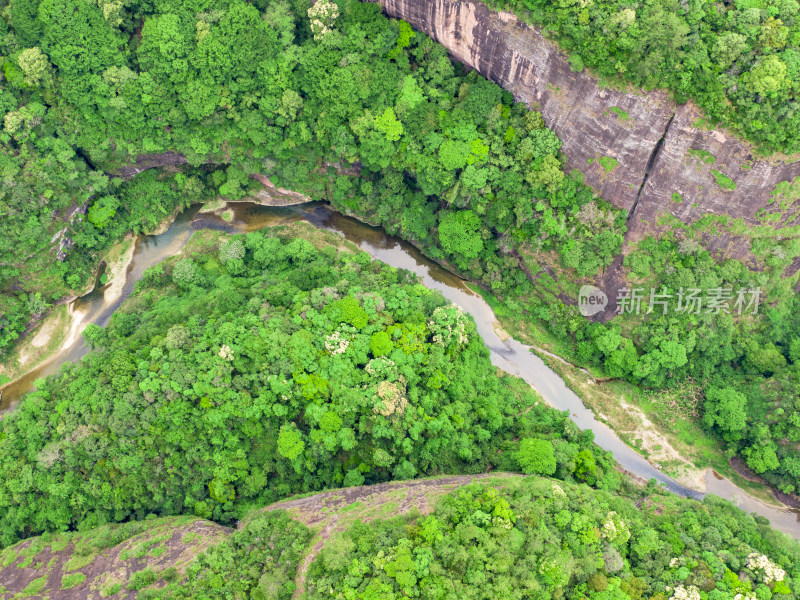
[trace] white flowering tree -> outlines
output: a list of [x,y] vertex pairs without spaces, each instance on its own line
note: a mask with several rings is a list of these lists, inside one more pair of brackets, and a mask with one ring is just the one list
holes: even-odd
[[307,12],[314,38],[317,42],[322,39],[331,31],[334,24],[339,15],[339,10],[337,5],[333,2],[329,0],[319,0],[309,8]]
[[620,546],[624,544],[630,539],[631,535],[630,530],[619,515],[614,511],[610,511],[607,515],[602,528],[602,537],[611,543]]
[[687,587],[679,585],[671,590],[670,600],[701,600],[699,589],[695,586],[691,585]]
[[428,322],[428,326],[433,335],[433,342],[448,349],[452,345],[458,348],[465,346],[469,340],[467,333],[466,334],[468,321],[461,307],[451,303],[450,305],[439,307],[434,310],[432,317]]
[[783,581],[785,575],[785,571],[773,562],[765,555],[757,553],[750,553],[747,558],[746,564],[749,569],[755,572],[758,577],[766,584]]

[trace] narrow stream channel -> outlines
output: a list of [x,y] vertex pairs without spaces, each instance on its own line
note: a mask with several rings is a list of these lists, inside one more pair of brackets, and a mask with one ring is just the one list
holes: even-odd
[[[438,290],[449,300],[471,314],[496,366],[525,380],[554,408],[568,411],[573,421],[582,429],[591,429],[599,446],[611,452],[624,469],[645,479],[654,479],[678,495],[700,499],[704,494],[683,486],[656,468],[626,444],[606,425],[598,421],[577,395],[568,388],[562,379],[525,345],[513,339],[501,340],[494,329],[495,317],[490,307],[481,297],[470,290],[461,279],[426,258],[410,244],[388,236],[383,231],[342,215],[320,203],[281,208],[268,207],[250,203],[230,204],[234,217],[227,222],[215,214],[198,214],[198,206],[183,212],[164,234],[153,236],[142,236],[137,241],[132,263],[128,269],[122,293],[111,303],[104,298],[109,286],[101,287],[73,302],[69,313],[80,316],[83,326],[89,322],[105,326],[115,310],[131,292],[145,270],[181,249],[197,229],[223,230],[230,233],[253,231],[269,226],[304,220],[320,228],[339,233],[375,258],[395,267],[406,269],[418,275],[425,286]],[[756,513],[769,519],[773,527],[800,539],[800,512],[773,508],[753,497],[709,469],[706,478],[708,492],[730,500],[749,513]],[[4,387],[0,410],[14,407],[26,392],[33,390],[35,380],[57,372],[63,362],[79,360],[88,351],[81,336],[72,345],[35,370]]]

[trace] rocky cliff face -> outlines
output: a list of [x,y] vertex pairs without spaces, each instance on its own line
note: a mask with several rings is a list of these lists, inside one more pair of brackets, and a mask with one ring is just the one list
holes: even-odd
[[[705,239],[710,248],[726,255],[745,258],[748,248],[742,237],[731,232],[741,233],[759,226],[782,228],[797,224],[797,209],[791,210],[792,196],[778,194],[778,184],[800,178],[800,161],[780,158],[758,159],[750,145],[725,130],[710,131],[696,127],[703,114],[693,103],[678,106],[649,173],[629,222],[633,235],[660,229],[657,224],[668,213],[688,225],[710,215],[732,217],[727,234],[720,235],[706,234]],[[796,232],[784,229],[783,233],[797,236]]]
[[158,168],[164,166],[173,166],[186,164],[187,160],[185,155],[172,151],[159,154],[144,154],[137,157],[134,163],[121,167],[113,174],[125,180],[130,180],[138,174],[146,170],[153,168]]
[[[403,19],[448,48],[454,58],[474,68],[514,94],[516,100],[539,105],[546,122],[561,138],[569,167],[583,170],[586,182],[616,206],[629,212],[629,242],[657,231],[668,214],[689,225],[709,214],[733,216],[749,227],[764,224],[763,213],[777,211],[771,195],[777,183],[800,176],[800,161],[756,160],[751,146],[727,132],[697,128],[700,111],[692,104],[677,106],[664,91],[620,91],[604,88],[588,71],[572,72],[568,60],[550,40],[509,13],[492,11],[482,2],[470,0],[379,0],[388,16]],[[741,237],[727,233],[706,238],[710,247],[740,258],[749,257],[749,245]],[[772,225],[791,223],[793,215],[773,215]]]

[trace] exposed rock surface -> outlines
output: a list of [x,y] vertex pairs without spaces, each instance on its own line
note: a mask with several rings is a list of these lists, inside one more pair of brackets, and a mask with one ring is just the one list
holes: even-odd
[[[572,72],[568,60],[554,44],[533,27],[519,21],[512,13],[492,11],[485,4],[474,0],[379,0],[388,16],[403,19],[448,48],[454,58],[470,66],[514,94],[516,100],[539,105],[548,126],[560,136],[569,167],[583,170],[586,182],[616,206],[629,211],[629,242],[641,239],[646,233],[655,232],[658,218],[668,213],[689,224],[708,214],[725,215],[742,219],[748,227],[764,223],[755,216],[761,209],[776,210],[770,195],[777,183],[800,176],[800,159],[755,160],[753,148],[728,132],[694,127],[702,113],[693,103],[677,106],[664,91],[618,90],[603,88],[588,71]],[[725,235],[708,240],[711,247],[732,256],[747,258],[750,246],[741,238]],[[733,180],[737,188],[731,191],[721,188],[712,168]],[[602,157],[611,157],[619,163],[609,171],[598,161]],[[694,151],[705,151],[714,157],[714,165],[702,161]],[[675,192],[682,196],[680,203],[672,198]],[[787,224],[792,219],[771,222]]]
[[[313,201],[310,197],[304,194],[275,186],[266,175],[258,174],[251,174],[250,178],[258,181],[264,187],[254,195],[260,204],[267,206],[287,206],[307,203]],[[252,202],[252,197],[247,199]]]
[[[306,590],[306,576],[309,567],[332,536],[347,529],[357,521],[365,523],[390,516],[398,516],[415,510],[424,516],[432,512],[441,497],[458,488],[482,479],[490,485],[502,485],[504,479],[522,476],[509,473],[493,473],[489,474],[445,476],[437,478],[385,483],[338,489],[271,505],[263,510],[287,510],[293,518],[319,532],[311,541],[309,550],[299,565],[295,580],[296,588],[292,598],[298,600],[303,597]],[[239,524],[240,529],[246,524],[246,520]]]
[[[140,173],[149,169],[187,164],[185,155],[170,151],[158,154],[147,154],[139,155],[132,164],[117,169],[113,174],[126,180],[131,179]],[[257,192],[255,199],[265,206],[286,206],[305,203],[311,201],[309,197],[298,192],[276,187],[265,174],[251,174],[250,178],[259,181],[265,188]],[[254,197],[248,197],[246,201],[253,201]],[[206,164],[214,164],[212,160]],[[161,231],[149,233],[163,233]],[[169,221],[174,220],[174,216]]]
[[153,168],[171,165],[181,165],[187,163],[187,158],[182,154],[175,152],[167,152],[158,154],[145,154],[138,156],[133,164],[124,166],[118,169],[115,175],[127,180],[144,171]]
[[[149,522],[142,532],[108,548],[97,550],[98,532],[102,535],[103,529],[79,533],[52,535],[48,538],[32,538],[0,552],[4,561],[0,566],[0,599],[23,598],[48,598],[52,600],[84,600],[101,598],[136,599],[138,591],[125,587],[134,575],[148,568],[158,571],[174,566],[182,576],[187,565],[207,548],[220,542],[232,533],[231,529],[204,520],[188,517],[168,517]],[[119,531],[120,525],[109,525],[105,529]],[[99,540],[112,539],[106,530],[107,537]],[[116,582],[120,587],[109,589]]]
[[[571,168],[578,168],[586,174],[586,180],[604,196],[623,208],[629,209],[633,206],[653,150],[661,138],[675,106],[664,92],[639,95],[601,88],[588,72],[572,72],[569,64],[553,43],[509,13],[492,11],[482,2],[441,0],[379,0],[390,17],[402,18],[446,47],[456,59],[474,68],[512,93],[516,100],[531,104],[538,103],[547,124],[561,139]],[[608,174],[597,159],[602,156],[614,158],[619,164]],[[617,107],[623,116],[610,109]]]
[[[588,183],[614,205],[629,212],[629,243],[672,226],[663,219],[668,214],[689,225],[708,215],[727,216],[740,220],[737,234],[718,230],[703,239],[712,250],[741,259],[752,259],[746,228],[767,224],[774,226],[794,224],[796,214],[784,203],[783,210],[771,195],[778,183],[800,177],[799,157],[758,159],[751,145],[727,131],[698,128],[702,113],[693,103],[677,106],[665,91],[617,90],[602,87],[588,71],[575,72],[557,45],[510,13],[494,11],[478,0],[379,0],[388,16],[402,18],[449,49],[452,56],[511,91],[517,100],[540,107],[546,122],[562,140],[568,168],[582,170]],[[158,166],[184,164],[186,160],[182,154],[170,152],[158,155],[144,155],[117,173],[127,179],[146,169]],[[302,200],[281,190],[264,189],[264,194],[280,204]],[[785,214],[770,214],[782,210]]]
[[[142,523],[141,532],[107,548],[97,543],[114,538],[110,532],[119,532],[122,525],[111,524],[98,529],[32,538],[0,551],[0,600],[16,598],[48,598],[52,600],[95,600],[102,598],[135,600],[139,595],[138,590],[128,586],[136,574],[148,568],[158,572],[171,567],[177,568],[178,580],[184,580],[187,566],[201,553],[231,536],[234,530],[193,516],[162,518]],[[239,530],[263,510],[287,510],[293,518],[315,530],[316,534],[306,549],[305,557],[298,566],[295,582],[300,584],[293,597],[300,598],[304,589],[306,571],[332,534],[345,530],[358,521],[367,522],[416,511],[428,515],[443,496],[474,481],[484,481],[487,485],[502,486],[504,481],[524,477],[513,473],[485,474],[450,476],[339,489],[284,501],[250,513],[239,524]],[[165,584],[161,579],[153,587],[158,588]],[[70,577],[79,581],[70,583]]]
[[[693,103],[678,107],[643,188],[639,202],[629,221],[633,236],[653,229],[659,216],[667,212],[685,223],[692,223],[707,215],[725,215],[741,219],[744,225],[750,227],[768,224],[779,226],[792,224],[795,218],[788,206],[781,216],[780,201],[773,199],[772,194],[778,183],[793,180],[800,175],[800,161],[779,158],[757,159],[752,147],[729,132],[722,130],[711,131],[694,127],[703,114]],[[730,256],[744,257],[748,249],[738,237],[725,235],[706,238],[709,246]],[[735,189],[730,190],[720,186],[720,174],[731,179],[735,184]]]

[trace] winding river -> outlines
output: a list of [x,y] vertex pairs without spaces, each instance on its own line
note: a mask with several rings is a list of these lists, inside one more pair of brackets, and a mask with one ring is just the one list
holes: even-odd
[[[582,429],[591,429],[599,446],[611,452],[624,469],[647,480],[654,479],[671,491],[682,496],[700,499],[705,494],[683,486],[656,468],[626,444],[605,424],[599,421],[562,379],[525,345],[510,338],[503,341],[494,329],[495,317],[489,305],[477,294],[470,290],[460,278],[424,257],[418,250],[409,244],[386,235],[383,231],[337,213],[325,205],[315,203],[297,206],[278,208],[249,203],[229,204],[233,217],[229,222],[212,213],[200,213],[197,206],[184,211],[163,234],[138,238],[122,291],[110,302],[105,297],[110,285],[100,287],[73,302],[69,309],[74,321],[81,324],[94,323],[104,327],[115,310],[130,293],[144,271],[163,259],[180,251],[196,229],[224,230],[231,233],[253,231],[264,227],[303,220],[321,228],[339,233],[375,258],[393,266],[415,272],[425,286],[438,290],[449,300],[471,314],[496,366],[525,380],[554,408],[568,411],[573,421]],[[800,512],[774,508],[749,495],[708,468],[706,475],[707,491],[732,501],[748,513],[756,513],[769,519],[773,527],[800,539]],[[70,346],[30,373],[4,387],[0,409],[12,408],[24,394],[34,388],[34,380],[57,372],[63,363],[80,359],[88,350],[79,336]]]

